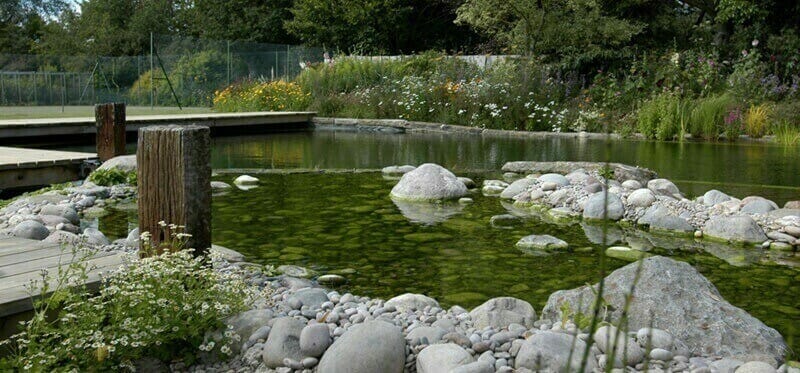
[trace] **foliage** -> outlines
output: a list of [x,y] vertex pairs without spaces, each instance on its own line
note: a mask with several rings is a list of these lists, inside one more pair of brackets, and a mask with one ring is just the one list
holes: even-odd
[[744,115],[743,121],[744,123],[744,132],[749,136],[755,138],[760,138],[767,134],[769,122],[770,112],[771,111],[769,106],[765,104],[758,104],[750,107]]
[[[81,258],[68,268],[60,269],[54,278],[45,274],[42,280],[42,292],[54,291],[52,295],[36,302],[34,318],[22,324],[22,331],[4,342],[13,352],[3,363],[7,369],[42,371],[106,371],[132,368],[132,362],[141,357],[153,357],[163,359],[182,357],[190,364],[199,349],[210,349],[203,341],[205,332],[222,328],[224,318],[245,309],[246,302],[253,295],[239,273],[222,273],[212,269],[204,258],[193,256],[190,250],[180,250],[142,259],[133,256],[128,264],[104,279],[96,296],[83,287],[71,288],[68,284],[85,279],[89,270],[86,260],[92,253],[73,252]],[[226,338],[219,352],[230,353],[229,343],[237,343],[238,336],[226,331]]]
[[[224,53],[214,49],[210,49],[191,54],[181,56],[172,69],[167,71],[169,80],[164,79],[164,73],[159,67],[153,71],[147,70],[135,81],[127,94],[132,100],[142,103],[149,103],[151,88],[151,79],[154,83],[156,104],[165,105],[175,105],[175,100],[169,85],[170,83],[184,106],[210,106],[215,91],[225,84],[228,72],[228,58]],[[233,60],[231,65],[237,75],[246,68],[241,61]],[[152,73],[156,75],[151,78]]]
[[645,102],[640,109],[638,113],[638,131],[647,138],[651,138],[661,140],[671,140],[676,137],[681,140],[686,132],[687,134],[687,124],[688,118],[691,108],[691,103],[674,94],[665,93]]
[[458,9],[456,22],[467,24],[496,40],[510,53],[547,55],[556,60],[563,60],[566,66],[579,67],[594,61],[608,59],[616,49],[627,43],[644,28],[640,24],[606,14],[600,2],[593,0],[540,0],[535,3],[525,0],[468,0]]
[[6,207],[6,206],[19,199],[34,196],[43,194],[48,192],[57,191],[61,191],[67,188],[74,186],[74,183],[70,182],[66,182],[64,183],[54,184],[31,192],[27,192],[13,198],[8,199],[4,200],[0,200],[0,208]]
[[87,179],[89,181],[101,186],[111,186],[121,184],[137,185],[137,175],[135,171],[124,171],[115,167],[108,169],[99,169],[92,172]]
[[800,127],[791,124],[786,121],[782,121],[774,126],[773,131],[775,135],[776,141],[780,144],[788,146],[795,146],[800,145]]
[[[689,122],[688,127],[690,132],[694,137],[703,138],[707,140],[715,140],[719,138],[721,134],[728,132],[726,126],[727,123],[735,133],[741,132],[734,126],[741,126],[740,121],[728,121],[726,124],[726,119],[733,105],[733,99],[727,95],[719,95],[697,100],[689,116]],[[728,136],[730,139],[735,137]]]
[[214,92],[213,107],[215,111],[224,112],[247,111],[298,111],[307,109],[309,94],[302,91],[298,84],[278,80],[280,81],[263,82],[247,81],[230,86],[221,91]]

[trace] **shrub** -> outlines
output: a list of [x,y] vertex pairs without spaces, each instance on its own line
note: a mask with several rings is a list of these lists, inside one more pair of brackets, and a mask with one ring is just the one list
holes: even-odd
[[696,101],[689,117],[689,123],[688,128],[694,137],[700,137],[709,140],[716,140],[724,131],[725,118],[733,104],[732,97],[725,95],[718,95],[700,99]]
[[743,119],[744,125],[744,130],[747,135],[754,138],[759,138],[767,134],[770,113],[771,111],[769,106],[765,104],[760,104],[758,105],[754,105],[749,108],[745,114]]
[[[225,86],[228,76],[228,58],[225,53],[215,50],[207,50],[196,53],[182,56],[179,60],[167,68],[167,73],[170,81],[165,80],[161,69],[157,68],[152,71],[146,71],[136,80],[128,92],[128,96],[131,101],[142,104],[149,103],[151,88],[151,75],[155,74],[154,84],[156,105],[176,105],[175,100],[169,87],[170,82],[183,106],[209,106],[212,102],[214,91]],[[247,66],[241,61],[236,59],[231,61],[231,76],[247,75]]]
[[214,92],[213,107],[215,111],[224,112],[249,111],[282,111],[303,110],[307,109],[310,94],[304,93],[300,86],[294,83],[280,80],[276,81],[262,82],[248,81],[239,83],[228,87],[221,91]]
[[[34,318],[22,324],[22,331],[3,342],[13,350],[3,363],[7,369],[42,371],[110,371],[132,368],[132,362],[141,357],[153,357],[165,360],[181,356],[190,365],[199,349],[210,350],[209,345],[203,345],[205,332],[224,327],[224,318],[242,311],[253,294],[239,273],[218,273],[204,258],[195,258],[189,249],[141,259],[132,256],[130,263],[104,279],[98,292],[94,295],[84,288],[71,288],[66,285],[76,278],[85,278],[88,269],[86,260],[76,262],[68,270],[60,271],[55,279],[43,278],[43,284],[54,281],[56,287],[52,296],[36,302]],[[228,339],[222,342],[221,353],[230,353],[228,342],[236,342],[237,336],[227,333]],[[42,291],[49,290],[46,284]]]
[[86,180],[101,186],[111,186],[121,184],[137,185],[137,175],[135,171],[127,172],[114,167],[109,169],[101,169],[93,171]]
[[638,114],[638,131],[648,138],[654,138],[660,140],[670,140],[678,136],[682,137],[686,130],[686,124],[690,107],[688,102],[673,94],[662,94],[644,103]]

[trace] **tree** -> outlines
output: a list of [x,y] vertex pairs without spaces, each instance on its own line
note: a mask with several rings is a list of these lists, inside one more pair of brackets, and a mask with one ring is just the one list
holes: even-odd
[[399,30],[407,26],[401,22],[412,9],[405,1],[399,0],[296,0],[291,9],[293,17],[284,24],[288,32],[307,44],[314,46],[323,46],[350,52],[355,51],[371,53],[397,50]]
[[26,54],[33,53],[37,48],[37,44],[44,32],[46,24],[45,18],[54,17],[69,7],[64,0],[1,0],[0,5],[0,52],[5,53]]
[[179,14],[186,34],[198,37],[222,40],[243,40],[259,42],[286,44],[294,44],[299,41],[284,29],[283,24],[287,19],[291,19],[292,15],[289,9],[292,5],[293,0],[191,0]]
[[458,10],[457,22],[469,25],[496,41],[503,48],[503,52],[540,55],[557,60],[568,59],[576,63],[580,63],[610,54],[622,47],[643,30],[643,25],[637,22],[616,17],[608,14],[597,0],[485,0],[467,0]]

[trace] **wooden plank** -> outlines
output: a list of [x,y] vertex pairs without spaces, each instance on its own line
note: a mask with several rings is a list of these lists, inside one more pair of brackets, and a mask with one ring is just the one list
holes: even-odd
[[0,256],[0,280],[4,276],[3,272],[3,268],[6,267],[21,263],[58,256],[62,256],[70,253],[70,249],[65,249],[58,245],[53,246],[44,246],[33,248],[29,250],[7,255]]
[[[41,280],[40,272],[36,271],[37,272],[29,272],[1,278],[0,281],[0,294],[2,289],[6,289],[28,285],[31,280]],[[86,260],[86,267],[90,272],[103,268],[114,268],[122,264],[122,256],[119,254],[114,254],[112,255],[107,255],[94,257]],[[51,273],[55,273],[56,267],[50,267]],[[0,303],[2,303],[2,299],[6,299],[0,296]]]
[[[37,272],[44,268],[52,268],[72,262],[80,257],[69,252],[67,253],[62,253],[61,255],[38,259],[33,260],[0,267],[0,276],[5,277],[18,274],[30,272]],[[98,256],[114,255],[112,253],[99,253]]]
[[[29,311],[33,309],[33,300],[40,298],[41,294],[38,294],[31,297],[30,289],[26,288],[27,283],[16,286],[7,288],[0,290],[0,317],[3,317],[23,312]],[[120,254],[116,254],[111,257],[117,259],[117,262],[102,266],[98,265],[97,268],[87,273],[86,287],[91,290],[96,290],[100,283],[100,274],[113,270],[122,264],[122,258]]]
[[[247,113],[221,113],[199,114],[151,115],[129,116],[126,121],[126,132],[134,132],[144,126],[172,124],[187,125],[194,124],[212,127],[260,127],[283,124],[296,124],[300,126],[308,126],[316,113],[312,112],[251,112]],[[0,138],[96,134],[95,119],[90,117],[82,117],[80,118],[53,118],[31,119],[0,120]]]
[[60,247],[61,245],[57,243],[39,241],[10,237],[13,239],[6,239],[0,240],[0,262],[2,262],[2,257],[5,256],[48,247]]

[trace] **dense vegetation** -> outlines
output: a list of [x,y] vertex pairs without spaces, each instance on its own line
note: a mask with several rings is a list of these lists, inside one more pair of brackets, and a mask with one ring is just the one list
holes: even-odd
[[[647,0],[455,0],[267,1],[86,0],[75,6],[61,0],[11,0],[0,7],[0,53],[131,55],[146,53],[151,32],[168,35],[302,44],[322,47],[336,55],[359,54],[415,54],[434,49],[416,58],[381,63],[337,57],[335,64],[310,66],[293,82],[269,83],[266,76],[247,78],[225,89],[225,71],[240,64],[209,51],[186,56],[170,74],[177,82],[191,82],[190,86],[177,85],[184,102],[191,105],[213,104],[220,110],[249,110],[314,109],[325,115],[411,119],[510,129],[569,131],[574,130],[636,132],[657,139],[681,138],[687,134],[710,139],[777,134],[788,142],[798,141],[798,85],[800,81],[800,4],[795,1],[713,0],[669,1]],[[519,55],[485,70],[444,56],[479,53]],[[129,94],[132,101],[149,100],[149,71],[135,79]],[[169,88],[157,87],[157,101],[170,102]]]
[[[710,140],[725,138],[734,140],[744,134],[754,138],[775,133],[779,142],[796,145],[800,136],[800,103],[796,86],[784,85],[775,86],[770,77],[752,71],[742,72],[743,66],[761,65],[752,60],[757,48],[752,47],[749,53],[725,65],[690,52],[674,52],[638,61],[625,74],[598,72],[593,77],[547,64],[536,58],[516,58],[496,63],[486,70],[457,58],[431,53],[405,59],[379,62],[353,57],[342,58],[331,64],[321,64],[306,69],[292,82],[241,82],[216,93],[213,107],[219,111],[286,110],[314,110],[323,116],[370,118],[393,118],[513,130],[614,132],[627,135],[637,132],[648,138],[663,140],[682,139],[688,136]],[[766,70],[768,66],[761,66],[755,70]]]

